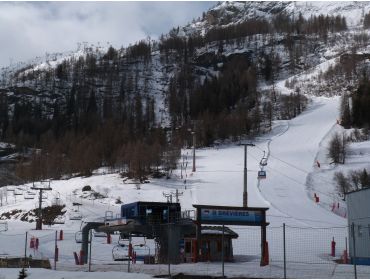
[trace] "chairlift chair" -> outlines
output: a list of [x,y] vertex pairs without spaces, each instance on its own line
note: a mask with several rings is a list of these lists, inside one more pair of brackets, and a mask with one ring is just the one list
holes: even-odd
[[34,199],[35,195],[33,194],[31,194],[27,192],[27,193],[24,194],[24,199]]
[[74,211],[70,213],[69,214],[69,220],[82,220],[82,214],[78,211]]
[[263,150],[264,154],[260,162],[260,166],[263,167],[263,166],[267,166],[267,158],[265,156],[265,150],[264,152]]
[[[82,231],[79,231],[75,233],[75,239],[76,243],[82,243]],[[87,236],[89,236],[88,239],[88,243],[92,242],[91,241],[90,234]]]
[[107,233],[105,232],[101,232],[103,231],[99,232],[95,230],[93,230],[93,236],[96,237],[102,237],[106,238],[107,237]]
[[137,244],[133,246],[133,249],[136,254],[136,260],[141,260],[143,261],[145,257],[146,257],[150,256],[151,250],[150,252],[150,247],[144,243],[145,244]]
[[129,238],[123,238],[120,236],[119,235],[118,245],[123,246],[128,246],[129,244]]
[[14,195],[23,195],[23,190],[18,188],[14,189]]
[[76,243],[82,243],[82,231],[79,231],[75,233],[75,239]]
[[123,244],[122,245],[118,244],[112,248],[112,257],[114,261],[122,261],[129,260],[129,245]]
[[65,224],[65,217],[63,216],[57,216],[54,220],[54,222],[52,223],[57,224]]

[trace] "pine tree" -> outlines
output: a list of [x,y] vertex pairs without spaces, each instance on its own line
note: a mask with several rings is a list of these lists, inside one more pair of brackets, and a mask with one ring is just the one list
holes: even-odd
[[344,94],[345,95],[342,95],[340,108],[341,124],[344,128],[350,128],[351,126],[352,121],[351,120],[351,114],[350,109],[349,100],[348,96]]
[[360,175],[360,183],[362,188],[369,188],[370,186],[370,182],[369,178],[370,179],[368,174],[366,170],[367,169],[363,169],[363,170]]

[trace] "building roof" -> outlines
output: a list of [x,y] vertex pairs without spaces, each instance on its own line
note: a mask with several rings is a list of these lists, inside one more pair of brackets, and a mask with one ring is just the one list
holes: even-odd
[[[201,228],[201,232],[202,236],[207,235],[222,235],[222,226],[202,226]],[[238,234],[229,228],[225,226],[224,229],[224,234],[225,236],[229,236],[232,238],[238,238]]]
[[356,190],[344,193],[346,194],[344,195],[349,195],[355,193],[368,190],[369,192],[370,188],[370,187],[367,187],[363,188]]

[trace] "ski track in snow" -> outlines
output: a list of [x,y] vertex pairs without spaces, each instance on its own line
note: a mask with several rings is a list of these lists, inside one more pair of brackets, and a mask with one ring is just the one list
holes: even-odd
[[[320,207],[307,197],[306,181],[306,177],[312,170],[312,166],[316,157],[317,148],[336,119],[337,99],[322,99],[314,98],[314,104],[301,115],[294,119],[289,121],[290,127],[282,134],[272,139],[270,143],[270,152],[267,169],[266,167],[268,179],[259,186],[266,199],[275,208],[293,219],[292,222],[308,226],[335,225],[340,226],[345,225],[346,220]],[[291,166],[277,163],[282,158],[291,165],[298,167],[296,169]],[[302,176],[303,172],[299,172],[299,170],[307,171],[307,175]],[[289,143],[287,146],[282,143]]]

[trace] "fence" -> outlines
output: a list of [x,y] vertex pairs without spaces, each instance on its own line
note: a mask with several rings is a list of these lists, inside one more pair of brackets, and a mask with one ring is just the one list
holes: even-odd
[[[247,278],[368,278],[370,274],[370,266],[359,265],[370,258],[370,226],[354,224],[349,227],[337,227],[319,228],[290,226],[284,224],[278,227],[267,226],[267,237],[269,252],[268,260],[269,264],[265,266],[260,266],[261,256],[261,231],[259,227],[233,226],[229,228],[239,236],[232,241],[233,251],[233,258],[232,262],[208,261],[195,263],[191,262],[176,264],[152,264],[159,250],[155,240],[138,237],[134,237],[129,240],[123,240],[117,235],[112,235],[110,240],[104,235],[91,232],[91,241],[89,248],[88,263],[84,265],[76,265],[74,257],[74,251],[79,255],[81,246],[75,232],[64,231],[62,240],[59,232],[52,228],[39,231],[29,231],[25,234],[9,234],[9,232],[0,232],[1,245],[0,255],[7,253],[8,257],[10,252],[14,255],[31,257],[35,259],[49,259],[52,267],[60,270],[111,271],[137,272],[163,276],[180,274],[207,276]],[[129,249],[126,244],[131,244],[132,251],[137,253],[137,259],[129,258]],[[114,248],[119,248],[118,254],[121,258],[114,255]],[[55,244],[58,249],[57,259],[55,259]],[[34,242],[38,239],[37,249],[35,242],[31,247],[32,237]],[[225,245],[218,248],[221,250],[226,249]],[[222,255],[227,256],[227,252],[223,251]]]

